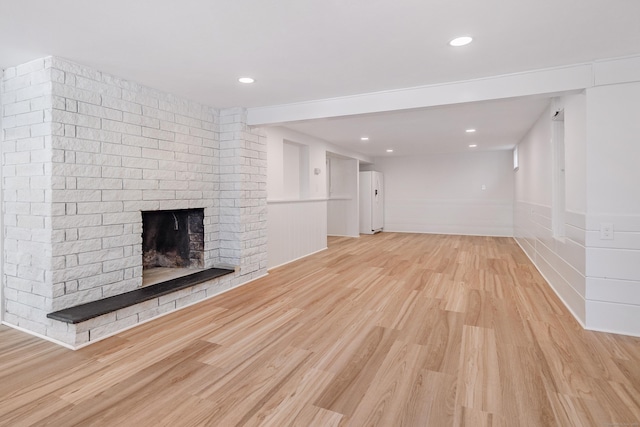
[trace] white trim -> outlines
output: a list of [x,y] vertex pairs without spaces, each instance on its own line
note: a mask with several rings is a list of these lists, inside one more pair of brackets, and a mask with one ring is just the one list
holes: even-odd
[[594,86],[599,86],[640,81],[640,55],[636,55],[619,58],[594,61],[593,65],[594,81]]
[[597,327],[593,328],[589,328],[585,327],[584,329],[590,331],[606,333],[619,335],[624,336],[639,337],[640,339],[640,332],[628,332],[630,331],[621,332],[618,330],[613,330],[605,328],[599,328]]
[[325,247],[321,249],[301,256],[291,260],[285,262],[278,265],[274,266],[268,268],[268,271],[284,266],[288,264],[302,259],[307,257],[324,251],[328,249],[328,247]]
[[14,325],[3,320],[2,325],[12,328],[30,335],[50,342],[61,346],[71,350],[76,350],[77,348],[71,345],[42,334]]
[[629,336],[640,337],[640,325],[636,320],[640,312],[640,306],[633,304],[626,304],[587,300],[587,309],[591,316],[587,318],[587,329],[590,330]]
[[495,237],[514,238],[513,227],[511,227],[511,233],[507,234],[497,234],[475,233],[461,233],[438,231],[418,231],[398,230],[394,230],[385,225],[383,232],[396,233],[418,234],[439,235],[465,236],[480,237]]
[[530,261],[532,264],[547,283],[548,287],[553,291],[563,304],[567,310],[568,310],[583,329],[587,330],[585,324],[573,310],[570,306],[551,284],[551,283],[548,279],[540,269],[524,248],[520,243],[517,238],[514,237],[513,239]]
[[295,203],[319,202],[325,202],[329,200],[330,199],[324,198],[309,198],[307,199],[273,199],[267,200],[267,204],[274,204]]

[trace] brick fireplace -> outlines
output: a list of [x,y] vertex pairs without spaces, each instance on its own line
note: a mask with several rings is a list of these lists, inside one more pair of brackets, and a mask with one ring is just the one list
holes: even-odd
[[[247,127],[244,109],[219,110],[164,93],[53,56],[5,70],[2,82],[3,138],[4,274],[3,280],[5,323],[75,348],[216,294],[266,274],[266,144],[260,130]],[[143,217],[162,211],[169,212],[169,224],[189,227],[189,216],[181,216],[185,211],[200,212],[199,241],[188,243],[200,249],[186,258],[200,267],[232,266],[237,272],[187,289],[73,325],[46,318],[47,313],[138,289],[143,285]]]

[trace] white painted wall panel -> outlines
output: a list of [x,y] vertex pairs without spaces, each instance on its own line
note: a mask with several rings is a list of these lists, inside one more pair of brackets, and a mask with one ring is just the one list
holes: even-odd
[[[563,241],[551,237],[551,230],[538,222],[547,223],[548,218],[540,214],[550,212],[547,207],[520,202],[516,206],[516,211],[520,213],[516,217],[517,242],[540,271],[556,293],[564,302],[567,307],[576,317],[579,322],[585,324],[585,278],[584,274],[585,266],[585,247],[577,242],[568,238]],[[584,230],[576,229],[576,233],[584,234]]]
[[532,261],[535,261],[536,256],[534,243],[531,239],[517,238],[516,237],[516,241]]
[[598,248],[624,249],[637,250],[640,246],[640,232],[630,232],[620,231],[616,229],[617,224],[610,222],[615,225],[614,227],[614,239],[610,240],[603,240],[601,239],[599,230],[589,230],[586,234],[586,241],[589,247]]
[[511,200],[492,200],[480,202],[469,200],[433,200],[423,201],[396,199],[385,204],[385,231],[477,235],[513,236],[513,205]]
[[296,199],[301,198],[302,194],[301,175],[302,169],[302,159],[303,151],[301,145],[290,143],[285,141],[283,144],[283,187],[284,197],[290,199]]
[[586,224],[587,230],[600,230],[600,223],[612,223],[615,225],[614,230],[616,232],[625,232],[640,233],[640,215],[624,214],[590,214],[587,218]]
[[[358,161],[371,162],[369,157],[333,145],[324,141],[280,127],[270,127],[265,130],[267,137],[267,183],[268,213],[268,267],[271,268],[311,254],[326,248],[328,228],[328,203],[327,154],[330,153],[343,159],[350,168],[350,172],[345,169],[351,181],[345,182],[347,175],[342,175],[337,190],[345,194],[335,195],[337,199],[353,199],[351,204],[341,201],[331,205],[331,213],[332,225],[352,235],[357,235],[358,220],[357,185]],[[306,164],[302,164],[300,169],[304,170],[300,177],[300,183],[303,188],[297,197],[292,197],[295,191],[289,191],[285,185],[284,142],[297,144],[305,154]],[[317,168],[321,173],[315,174]],[[339,217],[340,223],[336,224]]]
[[[588,208],[586,242],[588,328],[636,335],[640,335],[640,190],[638,186],[640,179],[638,134],[640,130],[640,82],[599,86],[587,90],[587,112],[589,119],[587,130],[587,204]],[[597,77],[609,82],[628,79],[635,73],[635,80],[640,79],[637,64],[626,69],[627,73],[623,76],[613,68],[606,70],[600,67]],[[613,224],[613,240],[601,239],[600,230],[603,223]]]
[[566,238],[570,239],[582,246],[585,247],[586,245],[585,239],[586,237],[584,228],[581,228],[574,226],[566,224],[565,227],[565,232]]
[[585,300],[575,288],[561,276],[555,268],[538,252],[536,260],[536,266],[549,284],[553,284],[552,288],[557,295],[561,298],[565,305],[574,316],[582,325],[586,325],[586,317]]
[[[584,92],[579,94],[564,97],[563,102],[565,111],[564,118],[565,173],[565,201],[567,210],[573,212],[586,212],[586,127],[585,123],[586,111],[586,95]],[[564,220],[571,221],[566,216]]]
[[607,248],[597,248],[587,247],[587,276],[592,277],[611,278],[627,280],[633,280],[640,281],[640,250],[613,249]]
[[268,202],[268,268],[272,268],[292,261],[327,248],[327,200],[307,200],[305,201],[273,202]]
[[588,329],[606,332],[636,336],[640,336],[640,307],[639,305],[626,304],[587,300],[586,308],[587,312],[587,319],[586,326]]
[[[584,276],[586,270],[586,265],[585,248],[584,244],[574,241],[567,237],[567,238],[560,240],[555,239],[553,249],[558,255],[563,260],[574,269]],[[581,279],[584,284],[584,277],[582,277]],[[584,296],[584,290],[580,293]],[[582,235],[584,235],[584,230],[582,230]]]
[[330,156],[327,156],[327,173],[330,174],[328,181],[328,191],[329,195],[327,216],[328,218],[327,231],[328,235],[359,237],[358,191],[358,160],[352,159]]
[[586,218],[582,211],[578,212],[574,212],[567,210],[565,213],[565,218],[566,226],[572,226],[581,229],[586,229]]
[[590,215],[607,214],[617,214],[640,215],[640,170],[638,166],[640,157],[640,144],[637,139],[640,134],[640,82],[591,88],[587,90],[588,101],[587,106],[588,122],[587,155],[588,178],[587,182],[588,190],[588,211]]
[[[267,139],[267,196],[269,200],[287,200],[303,198],[314,199],[327,197],[326,160],[326,151],[329,144],[311,137],[293,132],[283,128],[270,128],[266,129]],[[289,144],[296,144],[304,151],[307,163],[302,165],[306,176],[299,177],[300,183],[304,188],[293,198],[285,185],[285,172],[286,166],[283,160],[285,156],[285,141]],[[322,172],[318,175],[313,174],[316,167]]]
[[640,281],[632,281],[612,279],[587,277],[587,299],[608,302],[640,305],[640,294],[637,289],[640,289]]
[[267,198],[273,200],[285,199],[284,180],[284,144],[283,137],[277,132],[268,128],[267,139]]
[[536,244],[536,249],[538,256],[543,258],[555,272],[557,274],[584,299],[585,291],[585,280],[584,273],[575,268],[574,266],[559,254],[560,253],[538,242]]
[[519,159],[519,168],[515,174],[515,187],[516,201],[526,202],[539,206],[551,206],[551,179],[552,175],[551,164],[551,133],[550,110],[546,110],[525,137],[518,145]]
[[[551,122],[550,111],[545,111],[533,127],[518,145],[520,158],[518,171],[515,172],[515,190],[514,227],[518,243],[543,275],[552,288],[582,325],[586,324],[585,233],[585,214],[580,211],[565,212],[565,226],[566,232],[564,238],[554,238],[552,232],[552,177]],[[566,129],[565,135],[569,140],[571,159],[566,159],[567,192],[571,191],[572,195],[567,198],[574,209],[580,209],[584,202],[583,194],[573,194],[584,190],[584,167],[578,167],[584,157],[580,153],[580,141],[584,141],[585,111],[583,99],[574,97],[562,99],[566,115],[571,117],[571,129]],[[576,167],[569,167],[574,162]]]
[[385,231],[462,234],[513,236],[513,170],[512,155],[510,151],[498,151],[407,157],[394,157],[376,158],[375,167],[385,175]]
[[[346,198],[342,199],[332,199],[328,200],[327,213],[327,234],[331,236],[342,236],[359,237],[358,226],[358,222],[353,220],[358,218],[357,213],[354,214],[354,202],[357,203],[357,199],[353,198]],[[355,207],[355,211],[357,211],[357,204]]]

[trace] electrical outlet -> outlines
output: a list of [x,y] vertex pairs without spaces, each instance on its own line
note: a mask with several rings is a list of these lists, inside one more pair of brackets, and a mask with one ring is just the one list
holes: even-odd
[[603,240],[613,240],[614,238],[614,227],[613,223],[601,223],[600,226],[600,239]]

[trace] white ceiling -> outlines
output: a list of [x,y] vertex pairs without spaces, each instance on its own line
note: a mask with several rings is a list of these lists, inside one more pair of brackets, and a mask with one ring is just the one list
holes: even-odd
[[[320,138],[342,147],[374,157],[388,154],[385,149],[394,149],[393,156],[400,156],[480,150],[492,150],[511,149],[542,113],[549,102],[549,98],[535,97],[527,97],[452,105],[440,107],[385,113],[354,116],[290,123],[286,127],[302,133]],[[360,141],[363,136],[369,137],[369,141]],[[477,144],[478,148],[469,148],[469,144]],[[477,129],[472,133],[467,133],[466,129]]]
[[[326,0],[322,1],[282,0],[275,2],[253,0],[0,0],[0,67],[5,68],[47,55],[55,55],[216,107],[257,107],[441,83],[578,63],[640,53],[640,0],[402,0]],[[432,143],[435,151],[462,143],[457,133],[462,118],[479,122],[477,139],[499,148],[525,133],[540,112],[540,100],[519,99],[485,106],[509,112],[509,116],[482,111],[482,104],[343,119],[317,123],[293,124],[296,129],[333,142],[352,144],[351,134],[372,133],[371,147],[390,144],[410,150],[426,150],[425,145]],[[463,48],[452,48],[446,43],[456,35],[474,35],[475,42]],[[257,83],[245,87],[235,80],[243,74],[255,77]]]

